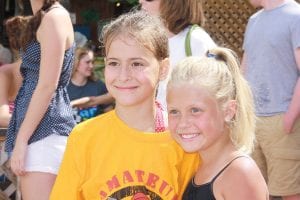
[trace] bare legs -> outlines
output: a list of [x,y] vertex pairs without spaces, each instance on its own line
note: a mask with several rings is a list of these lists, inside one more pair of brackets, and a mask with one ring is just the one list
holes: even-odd
[[49,200],[49,197],[54,183],[57,175],[53,174],[40,172],[27,172],[26,175],[20,177],[21,191],[22,199],[25,200]]

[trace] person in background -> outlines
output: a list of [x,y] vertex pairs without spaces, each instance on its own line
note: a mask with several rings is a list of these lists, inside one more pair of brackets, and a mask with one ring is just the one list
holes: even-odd
[[[92,107],[85,107],[79,106],[85,101],[89,101],[93,97],[102,95],[107,94],[107,90],[105,84],[101,80],[97,80],[93,72],[94,68],[94,54],[92,50],[87,48],[82,47],[77,49],[75,55],[75,60],[71,80],[67,88],[68,93],[70,98],[73,109],[75,119],[77,123],[81,122],[113,109],[113,107],[111,104],[91,106]],[[111,103],[113,102],[113,98],[111,97]]]
[[105,26],[102,37],[105,50],[105,81],[107,89],[115,99],[115,110],[109,112],[93,118],[76,126],[70,135],[63,161],[50,198],[52,200],[78,199],[76,200],[91,199],[180,199],[184,188],[198,166],[199,159],[197,154],[186,154],[177,143],[173,141],[162,120],[162,110],[155,104],[155,92],[159,81],[166,77],[168,69],[168,41],[159,19],[141,11],[124,14],[109,24]]
[[[159,16],[161,17],[169,39],[170,59],[170,73],[172,69],[179,61],[188,56],[204,56],[207,51],[208,50],[216,46],[215,42],[211,38],[209,35],[202,27],[205,21],[203,8],[202,5],[202,0],[139,0],[142,9],[148,12],[153,15]],[[162,108],[166,111],[166,91],[167,79],[160,82],[157,93],[157,101],[161,104]],[[193,25],[198,25],[195,29]]]
[[11,118],[11,114],[14,106],[14,101],[16,97],[18,91],[21,85],[22,79],[20,72],[20,67],[21,61],[19,58],[18,60],[10,64],[4,64],[0,69],[0,127],[4,128],[7,127]]
[[263,7],[259,11],[252,15],[249,20],[246,29],[243,47],[244,53],[242,65],[245,76],[249,83],[254,94],[256,114],[259,119],[257,125],[256,132],[257,144],[252,156],[260,168],[268,184],[269,189],[271,196],[282,196],[282,200],[300,200],[300,109],[300,11],[300,4],[292,0],[249,0],[254,7]]
[[6,30],[8,37],[10,45],[15,53],[16,60],[12,63],[2,65],[0,69],[0,127],[7,128],[9,123],[14,106],[14,102],[18,91],[20,87],[22,82],[22,78],[20,72],[20,68],[21,60],[19,56],[19,52],[13,48],[17,46],[19,39],[21,33],[20,26],[22,26],[22,21],[18,20],[13,20],[15,21],[7,20],[10,26],[6,26]]
[[196,152],[200,153],[202,163],[186,189],[182,200],[213,200],[217,199],[240,200],[267,200],[269,196],[267,186],[262,175],[254,161],[247,154],[252,151],[254,141],[255,117],[251,92],[250,88],[240,72],[239,65],[234,53],[230,50],[225,48],[217,48],[209,50],[208,57],[190,57],[183,60],[173,69],[167,89],[168,114],[169,120],[169,128],[173,137],[182,147],[188,153]]
[[56,0],[31,0],[30,2],[34,15],[26,17],[17,16],[11,19],[13,25],[15,20],[20,20],[22,25],[18,27],[21,32],[17,46],[13,49],[21,49],[21,56],[22,62],[20,67],[23,80],[22,84],[15,100],[15,107],[8,127],[5,145],[5,150],[11,154],[11,169],[19,177],[22,199],[27,200],[48,200],[61,161],[68,136],[75,124],[73,117],[69,99],[67,93],[66,87],[70,79],[73,64],[75,44],[73,28],[69,14],[65,8]]

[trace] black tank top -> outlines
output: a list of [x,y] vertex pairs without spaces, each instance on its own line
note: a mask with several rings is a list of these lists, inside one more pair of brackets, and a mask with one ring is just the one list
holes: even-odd
[[232,162],[238,158],[242,157],[246,157],[244,156],[238,156],[229,162],[210,182],[201,185],[197,185],[194,181],[195,176],[192,179],[185,190],[184,194],[183,195],[183,200],[216,200],[214,195],[213,192],[213,184],[214,182],[219,176]]

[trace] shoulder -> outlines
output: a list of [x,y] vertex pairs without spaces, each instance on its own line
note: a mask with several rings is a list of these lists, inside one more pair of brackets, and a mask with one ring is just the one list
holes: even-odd
[[98,80],[94,81],[90,80],[87,82],[91,85],[98,87],[105,86],[104,82],[102,80]]
[[95,81],[98,85],[105,85],[105,84],[102,80],[99,80]]
[[200,43],[200,42],[202,43],[206,43],[208,45],[212,46],[216,46],[215,42],[213,40],[209,34],[201,27],[196,28],[193,32],[192,31],[191,38],[192,42],[193,40]]
[[69,17],[69,12],[63,7],[59,5],[54,5],[50,10],[45,13],[44,18],[49,20],[53,20],[57,18],[60,19],[62,18],[60,17]]
[[[226,170],[222,173],[218,179],[216,179],[215,184],[216,190],[218,187],[218,192],[215,192],[219,195],[221,194],[229,199],[257,199],[257,200],[261,199],[265,199],[267,192],[267,187],[262,175],[255,162],[249,157],[240,157],[232,162]],[[233,195],[233,187],[235,192],[236,191]]]
[[45,13],[41,22],[40,29],[41,27],[44,29],[50,30],[52,29],[65,30],[70,24],[71,26],[71,20],[68,11],[63,8],[64,7],[59,6],[59,7],[52,8],[52,9]]

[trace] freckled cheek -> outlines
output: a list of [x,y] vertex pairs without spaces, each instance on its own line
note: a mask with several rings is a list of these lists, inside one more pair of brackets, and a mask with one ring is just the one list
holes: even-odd
[[170,116],[168,120],[169,124],[168,122],[169,129],[172,134],[176,134],[176,130],[177,124],[178,123],[176,119],[171,117]]

